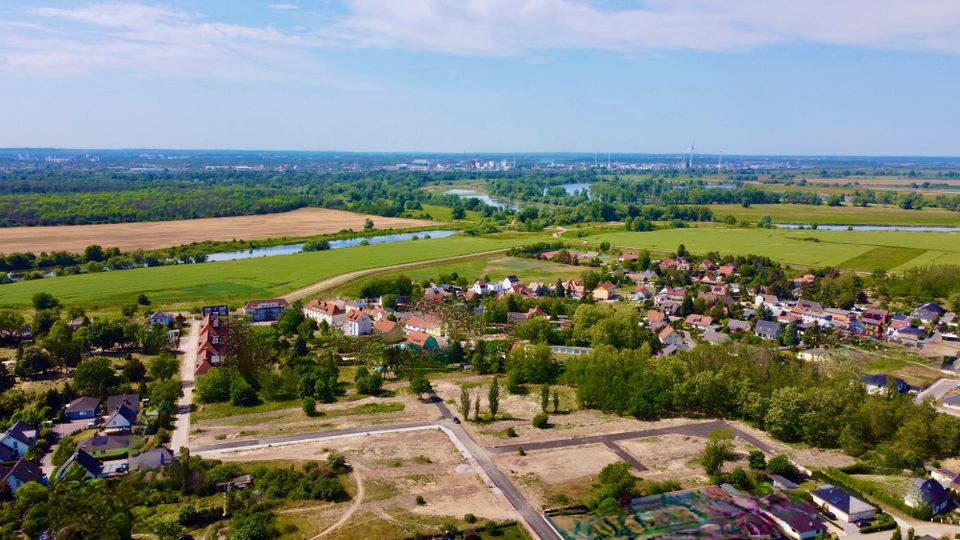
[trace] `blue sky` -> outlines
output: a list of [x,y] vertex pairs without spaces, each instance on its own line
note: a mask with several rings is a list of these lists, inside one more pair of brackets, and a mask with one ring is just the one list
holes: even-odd
[[803,2],[763,0],[516,0],[168,1],[148,2],[9,0],[0,5],[0,147],[45,146],[84,148],[214,148],[380,151],[493,151],[676,152],[695,144],[701,152],[789,154],[960,155],[960,2],[949,0],[807,0]]

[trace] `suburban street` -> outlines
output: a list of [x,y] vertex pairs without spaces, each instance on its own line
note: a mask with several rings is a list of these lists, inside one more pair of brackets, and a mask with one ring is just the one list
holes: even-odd
[[936,381],[926,389],[917,394],[915,398],[916,403],[921,403],[928,397],[938,400],[941,398],[951,390],[957,387],[960,383],[960,379],[943,378]]
[[171,437],[171,449],[176,452],[182,447],[188,446],[188,439],[190,428],[190,409],[193,399],[194,385],[195,381],[194,377],[199,339],[200,321],[191,319],[189,323],[189,334],[180,340],[180,350],[182,354],[180,372],[180,378],[183,390],[183,395],[178,402],[175,427]]

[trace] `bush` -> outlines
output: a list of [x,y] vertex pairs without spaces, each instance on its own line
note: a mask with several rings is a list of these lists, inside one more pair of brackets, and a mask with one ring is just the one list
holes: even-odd
[[541,429],[545,429],[549,427],[549,416],[545,413],[541,412],[533,418],[532,423],[535,428]]
[[302,399],[302,408],[304,412],[308,417],[312,417],[316,415],[316,403],[313,397],[307,396]]
[[471,513],[469,513],[464,516],[464,521],[467,523],[475,523],[477,520],[476,516]]
[[230,383],[230,404],[238,406],[250,406],[255,405],[260,401],[253,387],[241,376],[235,376]]
[[510,427],[506,429],[506,436],[513,438],[518,437],[518,435],[516,431],[513,427]]
[[225,368],[218,367],[214,367],[196,381],[196,394],[197,400],[201,403],[209,403],[224,402],[230,400],[230,390],[233,373]]
[[416,504],[419,505],[424,505],[426,501],[422,495],[417,495],[416,498]]

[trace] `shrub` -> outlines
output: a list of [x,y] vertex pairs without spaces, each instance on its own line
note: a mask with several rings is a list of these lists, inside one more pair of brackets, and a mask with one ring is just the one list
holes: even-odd
[[516,431],[513,427],[510,427],[506,429],[506,435],[509,437],[513,438],[518,437],[518,435]]
[[307,416],[312,417],[316,415],[316,403],[313,397],[307,396],[302,399],[302,408],[304,412]]
[[545,429],[549,427],[549,416],[545,413],[541,412],[534,417],[532,421],[533,426],[539,429]]
[[469,513],[464,516],[464,521],[471,524],[476,522],[477,520],[476,516],[471,513]]
[[419,505],[424,505],[426,501],[422,495],[417,495],[416,498],[416,504]]

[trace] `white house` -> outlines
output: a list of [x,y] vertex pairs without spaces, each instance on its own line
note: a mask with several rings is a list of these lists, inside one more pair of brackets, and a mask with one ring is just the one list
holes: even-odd
[[334,302],[330,302],[313,299],[304,306],[302,311],[305,317],[315,320],[317,323],[324,322],[331,326],[338,326],[342,324],[345,317],[345,310]]
[[347,314],[344,320],[342,327],[345,335],[350,336],[359,336],[372,334],[372,319],[363,311],[355,310]]
[[18,421],[4,432],[0,437],[0,458],[4,461],[10,461],[15,459],[24,457],[28,450],[32,449],[37,439],[37,428]]
[[854,496],[842,488],[830,486],[809,493],[814,503],[829,510],[842,520],[849,523],[864,520],[870,520],[876,515],[877,508]]

